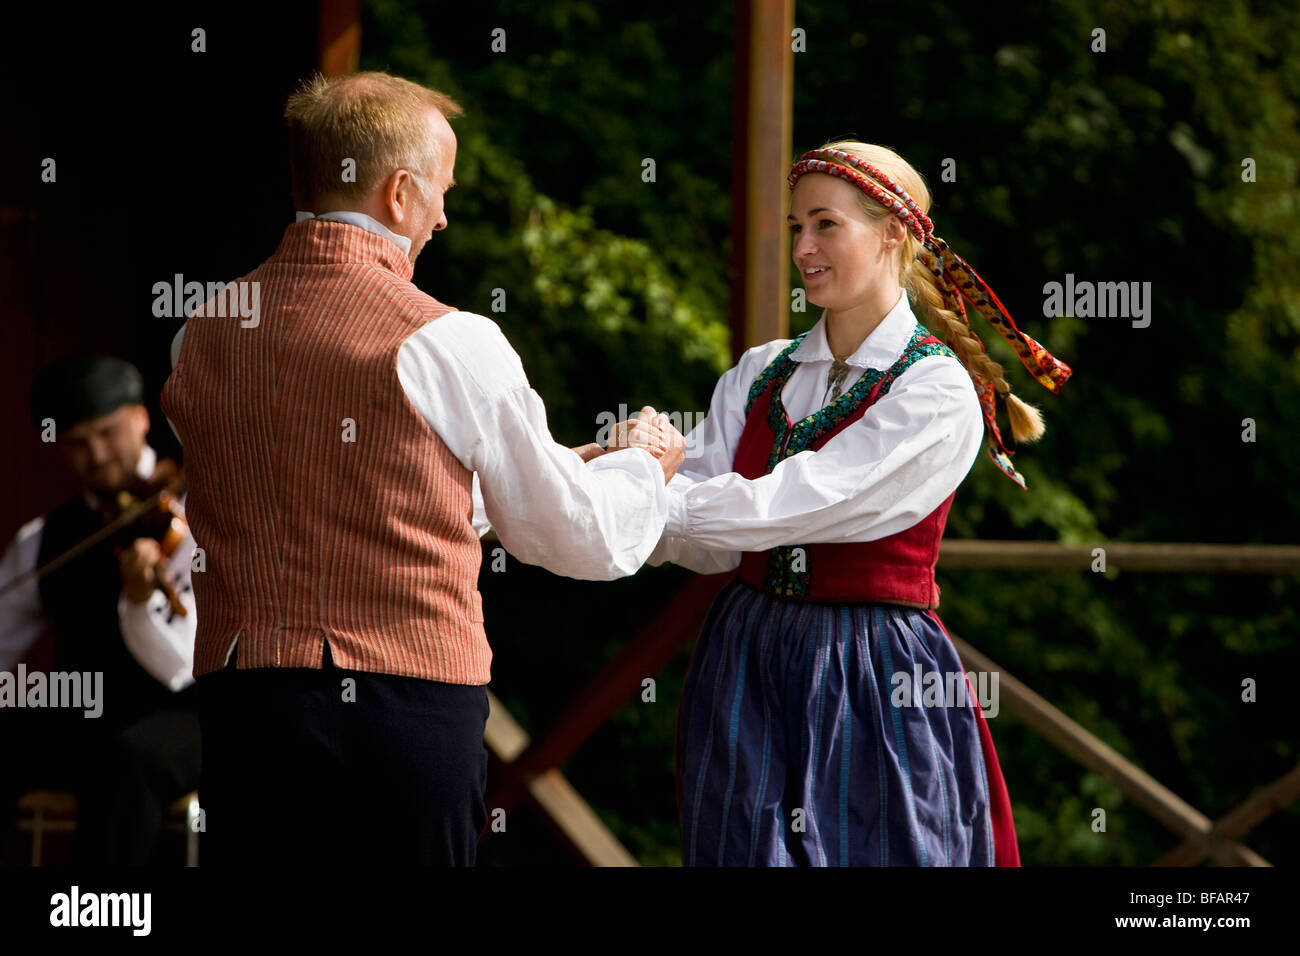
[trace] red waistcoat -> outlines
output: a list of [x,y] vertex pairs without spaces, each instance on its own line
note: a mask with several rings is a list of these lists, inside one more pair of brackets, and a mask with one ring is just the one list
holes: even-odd
[[[779,597],[825,602],[874,602],[900,604],[926,609],[939,606],[939,592],[934,573],[947,516],[955,490],[933,511],[910,528],[873,541],[779,547],[765,552],[744,552],[738,574],[751,586]],[[956,355],[918,323],[901,357],[887,370],[867,369],[855,385],[832,405],[799,422],[792,422],[780,399],[781,392],[798,363],[789,357],[803,338],[797,339],[768,365],[751,387],[746,424],[737,448],[732,469],[749,480],[770,473],[779,461],[805,450],[818,450],[842,430],[855,424],[890,388],[894,379],[920,358],[936,354]]]

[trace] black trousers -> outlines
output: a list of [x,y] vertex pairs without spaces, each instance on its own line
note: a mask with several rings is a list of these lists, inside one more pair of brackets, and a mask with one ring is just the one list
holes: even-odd
[[479,835],[487,822],[483,800],[488,761],[483,735],[488,712],[486,688],[342,669],[334,666],[327,645],[324,669],[235,669],[235,654],[225,669],[197,679],[204,752],[199,792],[204,828],[200,841],[200,863],[206,866],[248,866],[269,864],[343,866],[473,866]]

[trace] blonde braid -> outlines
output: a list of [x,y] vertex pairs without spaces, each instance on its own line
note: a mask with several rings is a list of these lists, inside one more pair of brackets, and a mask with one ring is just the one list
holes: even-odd
[[[1002,396],[1006,405],[1013,439],[1018,445],[1038,440],[1046,430],[1041,411],[1013,395],[1004,375],[1003,366],[989,356],[981,339],[958,314],[945,307],[945,301],[937,279],[919,259],[913,258],[904,271],[901,281],[913,305],[918,308],[922,324],[937,334],[954,353],[971,375],[992,382],[997,393]],[[905,252],[912,243],[904,243]]]

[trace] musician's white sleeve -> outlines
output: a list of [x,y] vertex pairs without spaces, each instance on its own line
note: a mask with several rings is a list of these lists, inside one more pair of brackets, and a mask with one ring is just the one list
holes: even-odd
[[[0,671],[11,671],[38,639],[48,622],[42,607],[37,579],[33,576],[12,590],[0,597]],[[22,526],[0,560],[0,587],[5,587],[22,575],[36,568],[45,518],[40,516]]]

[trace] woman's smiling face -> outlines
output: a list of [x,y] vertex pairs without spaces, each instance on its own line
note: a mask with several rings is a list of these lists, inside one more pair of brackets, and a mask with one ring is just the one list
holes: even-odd
[[892,250],[884,246],[882,239],[892,217],[874,221],[862,210],[859,201],[860,192],[856,186],[828,174],[808,173],[799,178],[792,193],[788,223],[792,233],[792,257],[802,276],[809,302],[833,312],[845,312],[868,301],[881,282],[888,282],[897,269]]

